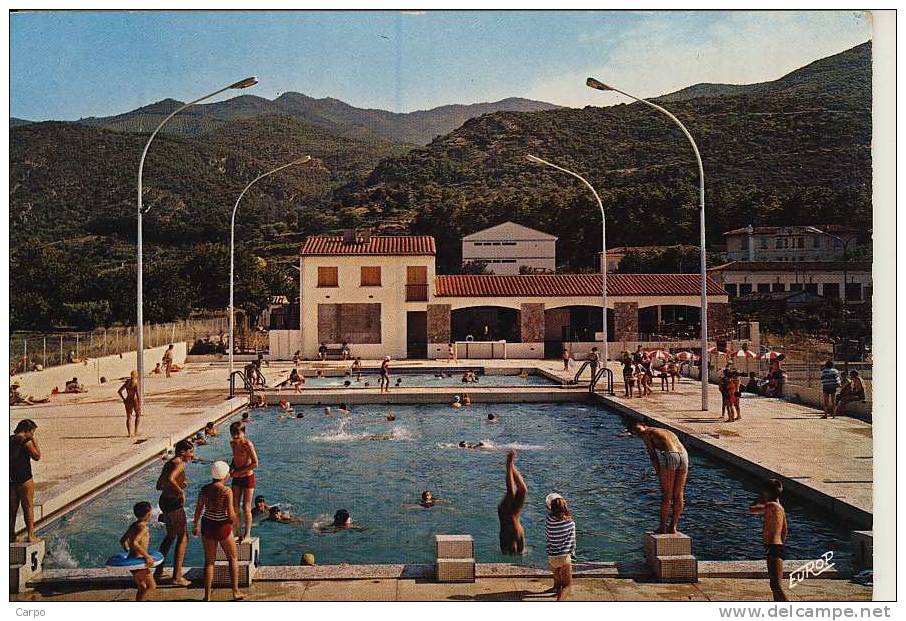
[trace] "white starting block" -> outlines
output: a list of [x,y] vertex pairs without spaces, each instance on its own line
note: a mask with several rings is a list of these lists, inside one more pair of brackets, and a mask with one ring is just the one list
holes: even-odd
[[436,547],[436,578],[438,582],[475,582],[475,574],[474,543],[471,535],[435,535]]
[[698,582],[698,570],[696,557],[692,555],[692,541],[690,537],[681,533],[671,534],[657,534],[648,531],[643,538],[643,543],[646,560],[658,580],[662,582]]
[[[252,562],[256,567],[260,566],[260,539],[257,537],[252,537],[241,543],[237,543],[237,560],[241,562]],[[216,555],[216,561],[225,561],[228,559],[218,544]]]
[[45,554],[45,544],[43,540],[35,543],[21,542],[10,543],[10,593],[18,593],[25,591],[27,582],[37,575],[41,573]]

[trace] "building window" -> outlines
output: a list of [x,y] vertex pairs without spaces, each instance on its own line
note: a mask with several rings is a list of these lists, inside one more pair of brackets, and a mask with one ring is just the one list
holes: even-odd
[[406,302],[423,301],[427,301],[428,297],[427,266],[407,266]]
[[785,285],[786,284],[782,283],[777,282],[779,283],[773,283],[772,286],[772,291],[777,292],[783,292],[787,289],[785,289]]
[[768,283],[761,283],[757,284],[757,291],[760,293],[766,293],[770,292],[770,284]]
[[361,269],[360,283],[362,287],[381,287],[381,266],[362,266]]
[[752,293],[752,284],[748,283],[744,283],[739,285],[739,295],[742,296]]
[[725,284],[724,287],[730,297],[737,297],[738,293],[737,286],[736,284]]
[[816,283],[807,283],[804,288],[806,292],[810,293],[814,295],[818,295],[818,284]]
[[823,297],[831,299],[839,299],[840,295],[840,287],[839,283],[825,283],[823,286]]
[[803,290],[803,286],[802,283],[790,283],[790,291],[799,291]]
[[845,290],[845,297],[846,301],[862,301],[862,287],[861,283],[846,283]]
[[318,287],[338,287],[338,267],[318,267]]

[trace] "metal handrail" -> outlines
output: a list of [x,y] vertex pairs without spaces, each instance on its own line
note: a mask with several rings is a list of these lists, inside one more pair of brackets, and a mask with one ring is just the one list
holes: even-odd
[[241,378],[244,388],[248,391],[250,399],[254,396],[254,387],[249,379],[242,370],[235,370],[230,374],[229,379],[230,388],[229,391],[229,397],[232,398],[235,396],[235,379],[237,375]]
[[614,378],[613,371],[610,369],[605,367],[600,369],[594,378],[593,378],[589,389],[594,392],[596,388],[597,384],[605,374],[607,378],[606,393],[612,396],[614,395]]

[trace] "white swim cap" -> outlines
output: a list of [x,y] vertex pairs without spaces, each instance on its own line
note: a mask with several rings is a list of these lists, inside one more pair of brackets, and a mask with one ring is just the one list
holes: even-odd
[[385,355],[383,359],[385,361],[389,361],[391,359],[389,355]]
[[563,499],[562,495],[555,492],[552,492],[546,496],[545,500],[545,504],[548,510],[552,509],[551,508],[552,502],[556,499]]
[[214,462],[211,466],[211,473],[212,479],[221,480],[225,478],[229,475],[230,469],[229,465],[225,461],[219,460]]

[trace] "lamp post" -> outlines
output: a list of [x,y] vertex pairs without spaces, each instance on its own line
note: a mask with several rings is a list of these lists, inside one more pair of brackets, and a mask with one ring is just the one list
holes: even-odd
[[602,284],[601,294],[602,296],[602,317],[603,365],[606,369],[608,358],[607,301],[606,231],[605,220],[605,215],[602,202],[598,194],[592,185],[584,178],[578,174],[572,171],[554,164],[538,157],[528,154],[525,158],[534,163],[545,165],[570,175],[578,179],[591,191],[595,198],[599,207],[601,214],[601,241],[602,245],[601,262]]
[[144,148],[139,163],[137,181],[137,260],[136,353],[137,361],[136,365],[139,403],[143,405],[143,385],[143,270],[142,218],[143,214],[142,197],[142,177],[144,161],[152,141],[163,126],[174,116],[183,110],[191,106],[231,89],[243,89],[257,84],[257,78],[249,77],[204,96],[184,104],[169,114],[156,128],[151,134]]
[[853,238],[845,240],[838,236],[812,226],[806,226],[804,230],[814,233],[826,236],[835,240],[841,243],[843,248],[843,287],[841,293],[843,319],[844,321],[843,331],[844,345],[843,349],[844,361],[844,373],[848,373],[849,366],[848,353],[848,346],[849,334],[847,314],[847,304],[846,287],[848,283],[848,271],[847,267],[848,261],[848,246]]
[[700,262],[701,296],[701,386],[702,411],[708,411],[708,361],[707,280],[705,217],[705,187],[703,165],[698,148],[691,134],[683,124],[671,112],[656,104],[605,84],[589,76],[586,81],[586,85],[596,90],[616,92],[647,105],[667,116],[680,128],[687,138],[694,152],[698,165],[700,186],[699,191],[700,213]]
[[233,209],[231,219],[230,252],[230,277],[229,300],[229,337],[228,341],[229,353],[229,377],[231,377],[234,369],[234,255],[235,223],[236,215],[240,201],[249,189],[260,180],[273,174],[289,167],[307,162],[312,158],[307,155],[303,157],[278,167],[260,175],[250,182],[242,191],[239,195]]

